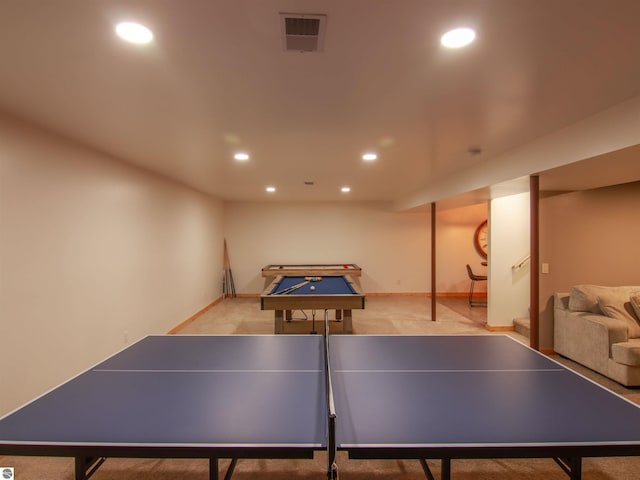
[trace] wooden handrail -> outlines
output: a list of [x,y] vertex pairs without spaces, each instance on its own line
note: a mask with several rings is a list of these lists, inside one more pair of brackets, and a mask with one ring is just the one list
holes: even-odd
[[526,262],[530,260],[530,255],[528,255],[512,266],[512,270],[517,270],[521,268]]

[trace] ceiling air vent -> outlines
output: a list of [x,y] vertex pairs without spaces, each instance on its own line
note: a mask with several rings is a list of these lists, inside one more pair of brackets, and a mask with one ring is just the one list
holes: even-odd
[[302,14],[280,13],[283,36],[283,47],[285,51],[310,52],[315,52],[322,51],[324,43],[324,36],[326,24],[326,15],[314,14]]

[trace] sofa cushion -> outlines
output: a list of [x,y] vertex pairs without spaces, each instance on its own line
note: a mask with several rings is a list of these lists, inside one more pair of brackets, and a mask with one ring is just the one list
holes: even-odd
[[612,345],[612,356],[613,360],[619,363],[631,366],[640,366],[640,342],[636,341],[617,343]]
[[608,317],[623,320],[627,325],[630,338],[640,338],[640,320],[636,317],[630,302],[628,293],[621,291],[611,290],[605,293],[601,293],[598,297],[598,305],[601,311]]
[[603,313],[598,304],[598,297],[603,294],[614,291],[624,293],[628,296],[633,294],[640,293],[640,286],[617,286],[615,287],[584,284],[586,285],[576,285],[571,289],[569,301],[569,310],[574,311],[589,312],[599,314]]
[[636,316],[640,321],[640,294],[634,294],[630,296],[630,302],[633,310],[634,310]]

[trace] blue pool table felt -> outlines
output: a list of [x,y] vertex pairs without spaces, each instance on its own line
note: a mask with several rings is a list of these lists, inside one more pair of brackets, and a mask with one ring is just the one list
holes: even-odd
[[[285,295],[311,295],[315,294],[324,295],[343,294],[347,295],[356,293],[351,284],[345,276],[322,276],[320,281],[310,282],[303,286]],[[305,281],[305,277],[301,276],[285,276],[276,284],[269,295],[277,294],[281,291]],[[311,290],[311,286],[315,286],[315,290]]]

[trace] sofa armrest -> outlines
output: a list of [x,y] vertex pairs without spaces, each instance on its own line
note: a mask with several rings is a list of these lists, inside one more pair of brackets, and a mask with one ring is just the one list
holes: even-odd
[[628,341],[628,329],[624,322],[619,320],[600,315],[581,312],[574,312],[560,308],[554,308],[554,351],[603,374],[607,374],[608,362],[611,357],[611,345],[616,343]]
[[609,345],[622,342],[627,342],[629,338],[628,326],[623,320],[612,318],[602,315],[585,315],[584,318],[589,321],[601,324],[607,329],[609,341]]
[[554,294],[554,310],[560,310],[567,311],[569,310],[568,306],[569,302],[570,294],[566,292],[558,292]]

